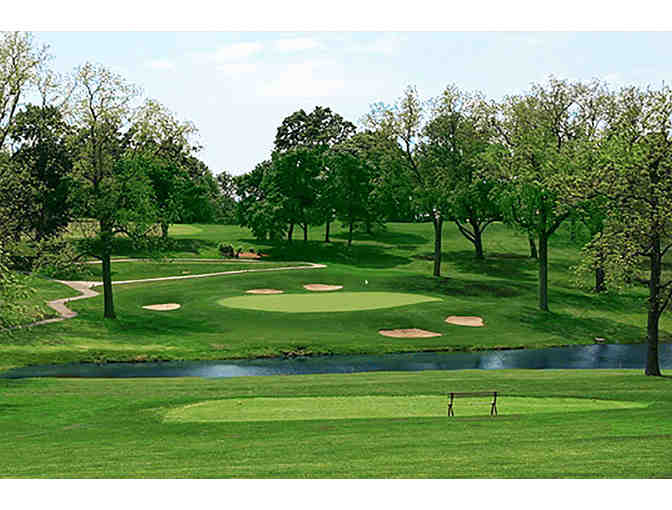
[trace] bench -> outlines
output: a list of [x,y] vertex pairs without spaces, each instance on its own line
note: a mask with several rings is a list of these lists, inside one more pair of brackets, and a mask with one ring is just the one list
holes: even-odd
[[450,399],[448,406],[448,416],[454,416],[453,405],[456,397],[477,397],[492,396],[493,399],[490,405],[490,416],[496,416],[497,414],[496,401],[497,403],[497,391],[481,391],[479,392],[453,392],[449,393]]

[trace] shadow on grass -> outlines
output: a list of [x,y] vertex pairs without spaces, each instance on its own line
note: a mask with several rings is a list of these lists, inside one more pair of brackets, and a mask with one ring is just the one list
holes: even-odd
[[473,297],[514,297],[531,292],[529,284],[511,282],[467,280],[468,279],[439,278],[421,275],[412,275],[387,279],[382,283],[382,287],[399,292],[432,292],[450,296]]
[[537,260],[521,255],[509,253],[486,253],[485,260],[476,259],[475,254],[473,250],[443,253],[444,260],[451,262],[460,272],[476,274],[481,274],[490,277],[529,281],[536,281],[536,273],[538,265]]
[[364,268],[390,268],[411,262],[410,257],[405,257],[388,253],[385,247],[372,245],[355,245],[348,247],[346,243],[340,242],[325,243],[318,241],[303,242],[294,240],[291,244],[286,242],[268,243],[263,251],[269,256],[269,260],[282,261],[295,261],[300,260],[321,263],[329,263],[346,264]]
[[645,341],[647,331],[642,327],[638,327],[603,318],[583,318],[565,313],[543,312],[526,306],[521,312],[519,321],[534,330],[548,334],[565,337],[569,340],[592,340],[596,337],[603,337],[610,343],[637,343]]
[[[376,242],[391,245],[396,245],[401,247],[401,245],[421,245],[430,242],[431,240],[419,235],[409,233],[397,232],[392,232],[388,230],[379,230],[369,234],[362,232],[353,232],[353,242]],[[340,232],[335,234],[331,235],[331,239],[337,239],[347,241],[348,237],[348,232]]]

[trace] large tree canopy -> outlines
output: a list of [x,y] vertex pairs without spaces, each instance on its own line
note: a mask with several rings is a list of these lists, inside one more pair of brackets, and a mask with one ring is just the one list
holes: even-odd
[[73,131],[63,118],[59,109],[53,106],[27,106],[16,114],[10,133],[10,139],[12,147],[12,160],[18,168],[24,169],[25,181],[26,202],[23,217],[26,223],[24,233],[37,241],[59,234],[68,224],[72,215],[69,195],[71,191],[71,180],[70,175],[73,165],[73,155],[68,141]]
[[584,265],[592,269],[605,268],[606,285],[612,288],[645,280],[648,289],[647,312],[647,340],[648,346],[645,374],[660,375],[658,352],[659,322],[661,315],[672,303],[672,278],[663,271],[664,260],[672,250],[672,89],[666,86],[659,89],[624,88],[618,95],[614,117],[602,140],[601,163],[595,172],[586,176],[581,194],[602,199],[605,212],[604,226],[584,252],[585,256]]
[[387,145],[390,151],[387,157],[397,161],[389,167],[403,173],[393,180],[401,179],[409,182],[413,201],[419,212],[426,218],[431,219],[434,229],[434,263],[433,276],[441,276],[442,232],[444,220],[449,214],[448,196],[449,192],[445,174],[441,166],[437,166],[436,161],[430,158],[423,158],[419,147],[424,141],[424,129],[427,124],[427,116],[433,114],[426,102],[421,100],[415,87],[408,87],[401,98],[393,105],[375,104],[364,120],[368,128],[376,132],[383,138],[394,141],[393,145]]
[[77,86],[73,92],[71,114],[72,122],[78,129],[77,147],[79,152],[73,174],[78,183],[76,201],[80,217],[95,218],[96,228],[90,232],[87,247],[89,252],[102,260],[104,300],[104,318],[115,318],[112,290],[111,271],[111,256],[113,239],[116,234],[123,233],[133,238],[139,238],[148,232],[148,225],[156,221],[156,211],[153,192],[146,170],[151,161],[131,153],[133,102],[138,94],[138,90],[119,76],[101,66],[87,63],[77,70]]
[[529,94],[508,97],[496,107],[491,115],[496,137],[486,153],[490,179],[499,184],[497,191],[504,218],[536,238],[539,243],[539,280],[538,305],[540,310],[548,311],[548,240],[574,211],[582,198],[562,193],[580,176],[590,171],[596,160],[595,143],[606,114],[600,107],[603,91],[600,83],[584,84],[551,79],[547,84],[533,86]]
[[[278,128],[275,140],[274,169],[277,171],[295,173],[294,169],[290,169],[285,163],[296,163],[307,176],[294,180],[305,187],[301,190],[292,191],[297,195],[301,195],[301,218],[295,222],[302,225],[304,232],[304,240],[307,239],[308,225],[326,223],[325,241],[329,242],[329,227],[335,212],[333,205],[335,189],[334,184],[334,176],[326,163],[327,153],[334,145],[342,143],[355,133],[355,125],[329,109],[318,106],[308,114],[302,109],[286,117]],[[290,223],[289,230],[289,239],[291,242],[294,220],[296,215],[291,209],[287,215]],[[281,190],[279,196],[284,196]],[[294,177],[287,177],[290,181]],[[295,200],[288,202],[294,204]]]
[[469,94],[452,85],[446,88],[441,96],[433,102],[433,117],[423,130],[424,138],[419,147],[421,162],[442,176],[447,192],[446,216],[454,221],[460,232],[474,245],[476,258],[484,258],[482,236],[487,227],[502,217],[498,206],[491,196],[495,181],[487,177],[481,168],[482,161],[480,157],[485,151],[489,142],[490,134],[484,98],[477,94]]

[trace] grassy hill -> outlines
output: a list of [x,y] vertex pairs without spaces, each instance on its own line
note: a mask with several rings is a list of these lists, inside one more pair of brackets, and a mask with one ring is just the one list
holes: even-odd
[[[485,236],[486,260],[476,261],[471,246],[451,224],[445,227],[442,278],[431,277],[432,230],[430,224],[391,224],[371,235],[359,233],[352,248],[347,248],[345,232],[336,228],[331,243],[323,243],[323,229],[311,228],[309,243],[256,241],[246,228],[217,225],[178,225],[171,227],[172,246],[162,256],[202,259],[218,258],[217,245],[221,242],[266,253],[263,263],[269,268],[309,261],[328,264],[325,269],[252,273],[208,278],[114,286],[117,320],[102,320],[102,296],[70,303],[79,316],[75,319],[0,335],[0,367],[71,361],[110,361],[180,359],[217,359],[283,355],[288,352],[309,354],[406,352],[410,351],[537,347],[592,343],[595,336],[613,343],[641,342],[645,337],[645,288],[634,288],[623,294],[596,295],[577,289],[571,268],[577,262],[582,239],[572,241],[567,229],[560,231],[550,244],[550,314],[537,311],[537,262],[528,257],[527,237],[502,225],[494,225]],[[347,292],[401,292],[433,297],[440,301],[377,309],[338,312],[286,313],[230,308],[218,303],[226,297],[241,296],[250,288],[277,288],[289,293],[306,293],[303,283],[341,284]],[[227,264],[168,263],[164,262],[113,263],[114,280],[221,271]],[[379,336],[378,329],[419,328],[441,333],[440,337],[416,339],[392,339]],[[42,281],[34,299],[72,296],[72,290],[57,283]],[[485,319],[485,328],[469,328],[443,323],[448,315],[478,315]],[[144,311],[143,304],[180,302],[182,309],[168,313]],[[115,257],[147,257],[124,240],[119,238]],[[671,340],[672,319],[668,316],[661,321],[662,341]]]

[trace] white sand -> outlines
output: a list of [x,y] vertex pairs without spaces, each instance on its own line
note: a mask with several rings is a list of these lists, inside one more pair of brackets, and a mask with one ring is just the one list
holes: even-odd
[[308,290],[313,291],[330,291],[342,289],[344,287],[341,285],[336,285],[314,284],[307,284],[303,286],[303,287]]
[[182,305],[175,303],[168,303],[164,304],[158,304],[142,306],[143,309],[145,309],[157,311],[167,311],[179,309]]
[[481,317],[473,316],[450,316],[445,319],[445,322],[450,324],[466,326],[475,327],[484,327],[484,322]]
[[433,332],[425,330],[414,328],[409,329],[381,330],[379,330],[379,334],[389,337],[402,338],[424,338],[442,336],[440,333]]

